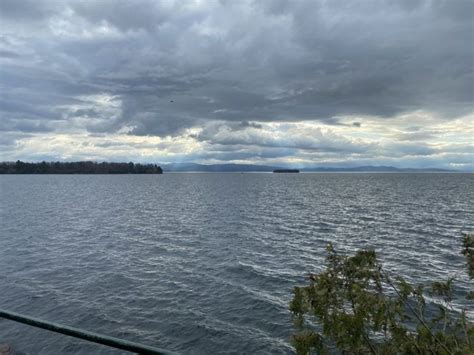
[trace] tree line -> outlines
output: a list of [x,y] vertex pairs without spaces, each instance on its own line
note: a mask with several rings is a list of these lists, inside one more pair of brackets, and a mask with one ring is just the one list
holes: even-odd
[[161,167],[155,164],[139,164],[131,162],[126,163],[103,162],[99,163],[90,161],[70,162],[47,162],[31,163],[19,161],[13,162],[4,162],[0,163],[0,174],[162,174],[163,172]]

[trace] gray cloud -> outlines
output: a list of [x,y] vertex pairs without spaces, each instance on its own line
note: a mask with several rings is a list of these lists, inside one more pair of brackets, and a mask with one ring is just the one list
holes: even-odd
[[1,16],[4,20],[15,21],[40,21],[46,19],[54,14],[57,9],[62,8],[57,6],[54,1],[43,2],[32,0],[24,0],[20,1],[12,0],[2,0],[0,3],[0,12]]
[[434,138],[435,136],[434,132],[416,131],[414,132],[407,132],[401,133],[397,135],[397,139],[400,141],[425,141]]
[[[80,129],[93,133],[112,133],[126,129],[129,135],[178,136],[191,127],[206,127],[197,140],[223,145],[248,144],[244,139],[236,140],[235,135],[217,137],[208,122],[226,123],[228,131],[244,131],[261,128],[260,122],[312,121],[332,125],[346,125],[358,130],[365,127],[363,120],[342,124],[341,116],[376,116],[381,120],[417,110],[429,111],[447,121],[473,112],[473,38],[472,25],[474,6],[472,1],[389,0],[381,1],[247,1],[243,2],[207,1],[199,5],[190,1],[155,2],[150,0],[136,1],[4,1],[0,2],[1,29],[0,46],[0,101],[1,129],[10,132],[41,132]],[[401,141],[430,139],[430,134],[407,134],[398,136]],[[360,146],[346,145],[344,151],[360,152]],[[100,94],[112,98],[109,103],[99,103]],[[301,148],[298,142],[289,142],[287,149]],[[254,141],[251,145],[265,147],[270,143]],[[337,144],[328,142],[325,149],[336,149]]]

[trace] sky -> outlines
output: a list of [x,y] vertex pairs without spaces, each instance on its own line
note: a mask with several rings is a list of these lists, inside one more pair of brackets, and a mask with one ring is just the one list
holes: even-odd
[[474,2],[469,0],[310,0],[158,1],[138,0],[38,1],[0,0],[0,161],[51,161],[128,161],[148,163],[193,162],[208,164],[227,162],[300,167],[327,166],[389,165],[399,167],[474,170],[474,109],[473,104]]

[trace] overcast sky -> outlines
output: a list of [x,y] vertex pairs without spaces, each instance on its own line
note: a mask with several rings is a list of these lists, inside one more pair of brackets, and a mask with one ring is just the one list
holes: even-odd
[[401,167],[427,167],[474,170],[473,50],[474,1],[460,0],[286,1],[282,0],[186,1],[38,1],[0,0],[0,160],[94,160],[148,162],[253,163],[272,165],[317,166],[391,165]]

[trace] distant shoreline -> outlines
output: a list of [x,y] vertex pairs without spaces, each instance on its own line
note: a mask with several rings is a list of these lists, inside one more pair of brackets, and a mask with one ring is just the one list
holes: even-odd
[[4,162],[0,163],[0,174],[17,174],[21,175],[28,174],[35,174],[39,175],[54,174],[72,175],[77,174],[163,174],[162,168],[155,164],[136,164],[131,162],[127,163],[120,163],[106,162],[98,163],[89,161],[71,162],[50,162],[30,163],[19,161],[14,162]]
[[432,167],[419,169],[413,168],[398,168],[390,166],[366,166],[344,167],[320,167],[316,166],[304,167],[295,167],[291,166],[287,167],[246,164],[216,164],[208,165],[192,163],[174,163],[172,164],[161,164],[162,167],[165,172],[270,172],[270,173],[276,170],[297,170],[301,173],[316,172],[326,172],[330,173],[335,172],[462,172],[457,170],[440,169]]
[[[441,174],[474,174],[474,172],[466,171],[300,171],[299,174],[289,174],[294,175],[321,174],[434,174],[432,173]],[[260,174],[283,175],[288,175],[286,174],[275,174],[271,171],[168,171],[164,170],[164,173],[169,174]]]
[[473,173],[473,171],[466,171],[431,168],[424,168],[420,169],[412,168],[398,168],[390,166],[361,166],[344,168],[334,167],[285,168],[272,166],[245,164],[216,164],[208,165],[192,163],[158,164],[151,164],[104,162],[78,161],[80,162],[35,162],[31,163],[19,161],[14,162],[0,162],[0,174],[61,174],[65,175],[84,174],[100,174],[104,175],[115,174],[151,174],[176,173],[265,173],[297,171],[304,174],[307,173]]
[[[243,174],[258,174],[281,175],[289,175],[287,174],[275,174],[270,171],[196,171],[163,171],[163,173],[0,173],[0,175],[17,175],[40,175],[44,176],[51,175],[62,175],[66,176],[79,175],[94,175],[98,176],[109,175],[152,175],[175,174],[234,174],[242,175]],[[388,174],[432,174],[474,174],[474,172],[468,171],[300,171],[300,174],[288,174],[291,175],[330,174]]]

